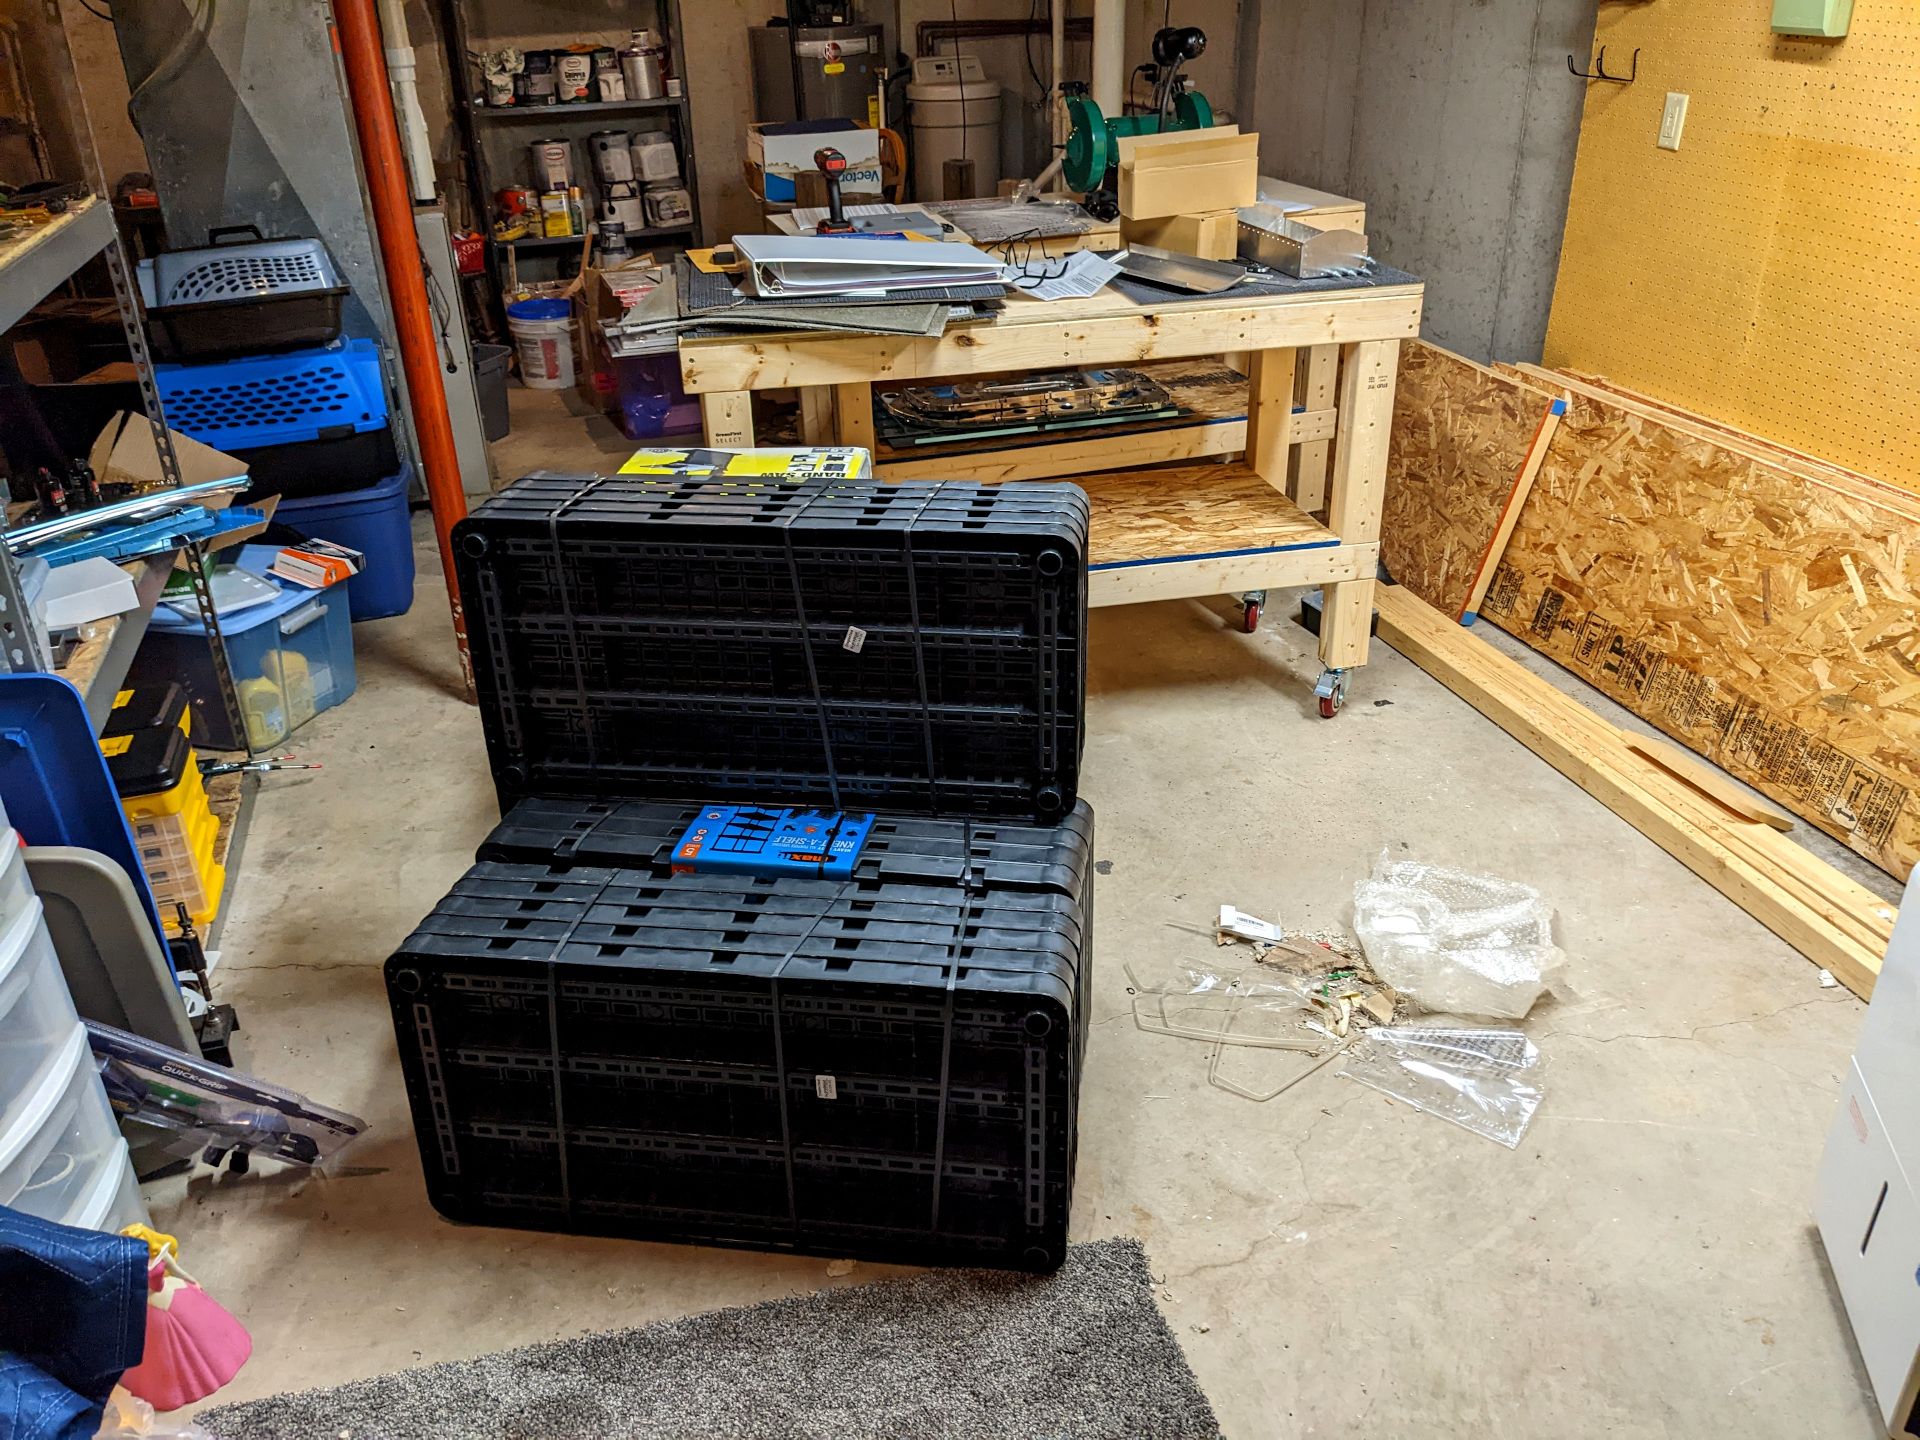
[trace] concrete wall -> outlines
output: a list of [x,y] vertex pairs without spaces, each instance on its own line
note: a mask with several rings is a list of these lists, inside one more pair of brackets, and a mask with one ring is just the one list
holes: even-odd
[[1376,255],[1427,280],[1425,333],[1438,343],[1477,359],[1538,360],[1553,293],[1586,86],[1566,72],[1566,54],[1587,57],[1594,25],[1594,0],[1287,0],[1266,0],[1243,7],[1240,58],[1241,124],[1260,132],[1265,173],[1365,200]]

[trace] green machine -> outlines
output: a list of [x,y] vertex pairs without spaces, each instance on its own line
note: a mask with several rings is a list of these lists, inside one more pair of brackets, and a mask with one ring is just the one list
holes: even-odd
[[1206,50],[1206,34],[1196,26],[1162,28],[1153,38],[1153,64],[1139,66],[1134,73],[1151,72],[1154,86],[1152,104],[1141,112],[1108,118],[1080,84],[1064,87],[1071,126],[1064,159],[1063,178],[1073,190],[1085,193],[1088,210],[1107,219],[1117,212],[1118,141],[1125,137],[1209,128],[1215,123],[1210,102],[1198,91],[1188,89],[1182,71],[1187,64]]

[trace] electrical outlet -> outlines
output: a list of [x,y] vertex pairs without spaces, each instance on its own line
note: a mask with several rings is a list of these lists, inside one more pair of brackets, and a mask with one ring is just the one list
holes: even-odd
[[1688,108],[1689,94],[1669,91],[1666,98],[1657,141],[1659,148],[1675,151],[1679,150]]

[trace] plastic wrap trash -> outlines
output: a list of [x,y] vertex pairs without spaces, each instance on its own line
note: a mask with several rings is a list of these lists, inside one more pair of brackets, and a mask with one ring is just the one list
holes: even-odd
[[1365,1032],[1347,1051],[1340,1074],[1510,1148],[1516,1147],[1542,1100],[1535,1069],[1540,1059],[1538,1049],[1518,1030],[1423,1027],[1386,1027]]
[[1163,967],[1127,966],[1137,1027],[1143,1031],[1223,1044],[1322,1054],[1334,1043],[1309,994],[1310,982],[1261,965],[1227,966],[1174,963]]
[[1355,886],[1355,922],[1365,955],[1380,979],[1427,1010],[1467,1016],[1515,1019],[1524,1017],[1566,962],[1551,938],[1552,913],[1536,890],[1517,883],[1412,861],[1393,861],[1383,856],[1372,874]]

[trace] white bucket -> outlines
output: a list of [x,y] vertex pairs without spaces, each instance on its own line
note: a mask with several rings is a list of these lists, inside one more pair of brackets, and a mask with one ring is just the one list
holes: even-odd
[[[575,381],[571,314],[545,317],[537,311],[553,305],[566,306],[566,301],[520,301],[507,307],[508,326],[519,355],[522,381],[529,388],[554,390],[571,388]],[[535,313],[519,314],[515,311],[531,311]]]

